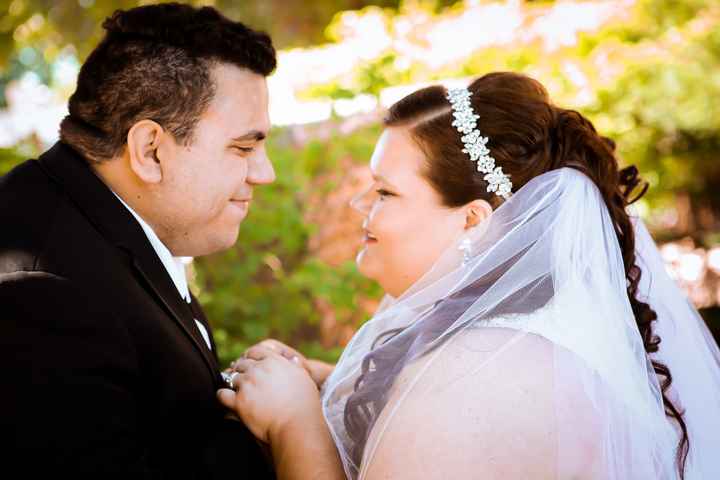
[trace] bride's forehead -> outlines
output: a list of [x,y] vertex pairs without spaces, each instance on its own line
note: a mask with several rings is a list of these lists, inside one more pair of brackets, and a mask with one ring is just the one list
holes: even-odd
[[402,129],[396,127],[386,129],[379,139],[370,161],[370,167],[373,174],[387,178],[396,177],[418,176],[421,166],[425,160],[424,154],[415,143],[407,132]]

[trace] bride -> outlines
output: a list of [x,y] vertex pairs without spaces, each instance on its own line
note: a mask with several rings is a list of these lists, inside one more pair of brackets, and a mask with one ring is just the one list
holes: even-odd
[[391,107],[370,165],[375,184],[353,202],[364,214],[365,244],[357,259],[361,273],[378,281],[388,294],[375,314],[355,335],[334,368],[306,359],[277,341],[262,342],[232,364],[231,389],[219,390],[220,402],[236,412],[259,439],[269,444],[279,479],[414,479],[418,478],[545,479],[720,479],[720,459],[714,451],[720,443],[720,353],[699,316],[671,280],[644,225],[627,207],[645,192],[634,166],[619,170],[612,141],[597,134],[591,123],[577,112],[553,106],[540,83],[516,73],[491,73],[458,90],[435,86],[415,92]]

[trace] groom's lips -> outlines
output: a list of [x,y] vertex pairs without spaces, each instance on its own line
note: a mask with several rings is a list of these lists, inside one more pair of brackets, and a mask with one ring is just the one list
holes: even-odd
[[228,203],[239,211],[243,217],[247,214],[252,198],[245,198],[241,199],[231,199]]

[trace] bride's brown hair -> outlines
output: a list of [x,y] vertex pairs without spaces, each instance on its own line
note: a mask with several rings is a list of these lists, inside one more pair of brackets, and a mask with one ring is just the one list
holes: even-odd
[[[552,104],[544,87],[537,81],[518,73],[496,72],[479,77],[469,87],[473,109],[479,115],[482,134],[489,138],[488,147],[496,162],[511,179],[515,192],[532,179],[546,172],[565,167],[577,169],[591,179],[600,191],[612,219],[624,262],[627,282],[627,293],[647,355],[658,351],[661,340],[653,331],[653,323],[658,316],[651,306],[636,297],[642,271],[636,264],[634,228],[625,208],[646,193],[647,184],[642,182],[635,167],[619,168],[614,141],[598,134],[591,122],[576,111],[560,108]],[[443,86],[432,86],[418,91],[400,100],[390,108],[384,123],[387,127],[405,126],[427,159],[422,172],[447,207],[458,207],[477,199],[485,199],[496,209],[504,199],[487,191],[487,184],[463,150],[461,137],[452,125],[452,112]],[[345,407],[345,428],[355,447],[350,455],[359,468],[368,434],[386,401],[386,396],[403,363],[398,361],[414,343],[428,344],[449,326],[478,295],[482,285],[471,286],[438,303],[429,314],[398,336],[401,330],[386,332],[376,340],[372,350],[363,360],[361,374]],[[689,446],[687,430],[682,413],[668,398],[667,392],[673,380],[669,367],[650,359],[660,381],[666,414],[676,420],[682,434],[676,456],[679,473],[682,479]]]

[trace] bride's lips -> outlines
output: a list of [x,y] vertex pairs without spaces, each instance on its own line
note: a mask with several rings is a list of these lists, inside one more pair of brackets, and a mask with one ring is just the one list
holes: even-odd
[[363,233],[362,240],[363,244],[370,244],[377,243],[377,238],[370,232],[368,228],[369,226],[369,222],[367,218],[363,222],[361,228]]
[[363,242],[367,244],[373,244],[378,242],[377,238],[368,231],[364,229],[363,234]]

